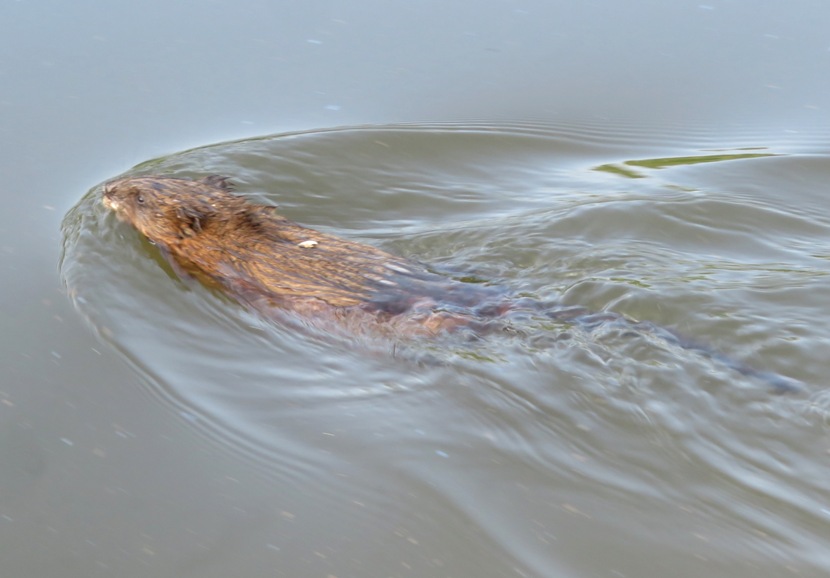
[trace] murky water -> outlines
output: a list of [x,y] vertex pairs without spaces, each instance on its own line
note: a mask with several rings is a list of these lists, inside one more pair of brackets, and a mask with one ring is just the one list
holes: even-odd
[[[0,43],[0,272],[0,576],[17,578],[438,577],[827,577],[830,569],[824,545],[829,534],[826,299],[830,4],[822,0],[590,1],[523,0],[442,2],[213,0],[201,4],[155,0],[115,3],[43,0],[4,2]],[[466,334],[434,340],[344,339],[269,321],[212,291],[177,278],[153,248],[101,208],[99,183],[158,156],[130,173],[230,174],[244,195],[275,203],[294,220],[421,261],[442,274],[482,281],[511,294],[651,321],[757,368],[802,381],[802,395],[775,395],[768,384],[646,332],[607,323],[590,330],[531,314],[509,319],[513,330],[474,340]],[[206,147],[202,145],[271,134],[279,136]]]
[[[206,446],[244,458],[278,489],[263,511],[256,546],[291,555],[293,574],[436,576],[469,575],[583,575],[578,568],[604,568],[604,575],[700,575],[701,564],[713,576],[758,576],[773,566],[775,574],[814,575],[830,572],[825,540],[830,528],[824,351],[830,331],[820,320],[826,309],[830,222],[821,203],[829,166],[823,135],[654,129],[637,125],[465,124],[360,127],[295,133],[201,147],[143,163],[127,174],[229,175],[240,194],[278,205],[291,220],[426,263],[435,270],[473,277],[517,294],[656,322],[753,366],[804,382],[803,394],[776,396],[765,382],[739,374],[718,361],[650,335],[611,325],[588,331],[532,318],[514,321],[516,331],[475,340],[446,338],[407,345],[446,362],[424,365],[377,343],[331,339],[279,325],[196,283],[180,280],[151,245],[104,209],[96,186],[64,217],[61,274],[73,301],[103,341],[120,352],[135,370],[144,393],[205,439]],[[204,538],[195,527],[187,540]]]

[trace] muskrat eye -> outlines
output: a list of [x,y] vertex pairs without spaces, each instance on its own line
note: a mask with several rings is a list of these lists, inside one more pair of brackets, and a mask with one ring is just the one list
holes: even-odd
[[145,201],[143,195],[137,195],[136,200],[139,204],[143,204]]

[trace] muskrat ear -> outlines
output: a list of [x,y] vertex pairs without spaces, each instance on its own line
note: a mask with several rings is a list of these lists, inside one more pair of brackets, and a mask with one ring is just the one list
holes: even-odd
[[192,207],[183,207],[181,206],[176,208],[176,214],[180,229],[179,234],[180,238],[191,237],[195,235],[201,231],[209,216],[208,214],[201,212],[197,209]]
[[232,183],[230,183],[230,177],[223,176],[219,175],[210,175],[204,178],[197,182],[199,182],[230,192],[234,190],[234,187]]

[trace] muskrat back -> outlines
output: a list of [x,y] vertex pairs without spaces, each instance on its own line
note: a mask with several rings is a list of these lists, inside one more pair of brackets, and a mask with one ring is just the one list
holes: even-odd
[[433,310],[438,303],[448,306],[472,306],[500,292],[454,281],[428,271],[423,265],[391,254],[369,245],[351,241],[301,226],[281,216],[276,207],[254,203],[234,194],[227,178],[214,175],[198,181],[177,178],[152,176],[121,179],[106,183],[102,202],[122,220],[129,223],[156,245],[180,272],[194,276],[211,285],[220,287],[242,301],[304,311],[319,311],[323,308],[357,308],[389,317],[407,312],[425,312]]

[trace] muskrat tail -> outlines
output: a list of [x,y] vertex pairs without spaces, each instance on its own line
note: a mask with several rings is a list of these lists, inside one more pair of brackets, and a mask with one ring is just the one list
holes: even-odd
[[769,385],[775,394],[792,394],[804,392],[805,388],[804,383],[772,371],[760,370],[730,356],[714,349],[709,346],[687,338],[667,328],[646,321],[636,323],[635,328],[646,330],[658,336],[666,342],[700,354],[721,364],[745,376],[763,381]]
[[618,323],[634,331],[652,334],[665,342],[702,355],[719,363],[745,376],[763,381],[769,385],[775,394],[791,394],[805,392],[805,385],[798,380],[770,371],[760,370],[730,356],[722,353],[709,346],[683,336],[672,330],[649,321],[633,321],[619,314],[611,312],[592,313],[581,307],[574,307],[547,311],[547,315],[554,319],[575,323],[589,332],[601,325],[608,323]]

